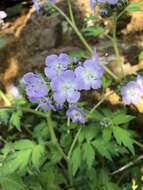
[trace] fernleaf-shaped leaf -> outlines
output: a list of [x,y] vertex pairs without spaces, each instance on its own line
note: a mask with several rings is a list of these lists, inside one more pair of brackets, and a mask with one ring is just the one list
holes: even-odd
[[116,125],[124,124],[129,122],[135,118],[134,116],[126,115],[122,113],[115,115],[112,120],[113,124]]
[[92,143],[98,152],[104,157],[110,160],[112,160],[111,155],[109,150],[110,150],[109,144],[108,143],[103,141],[103,139],[98,139],[96,140]]
[[16,175],[11,175],[3,177],[0,177],[0,183],[2,187],[3,190],[25,190],[23,182],[21,178],[15,174]]
[[112,136],[112,129],[109,127],[105,128],[103,130],[103,138],[105,142],[109,142],[111,140]]
[[81,150],[79,146],[75,148],[72,154],[71,161],[72,167],[72,171],[73,175],[75,175],[77,171],[80,166],[81,160]]
[[21,129],[21,120],[22,112],[21,111],[17,111],[13,113],[10,119],[10,125],[12,129],[14,127],[19,130]]
[[7,125],[9,119],[9,115],[8,111],[4,110],[5,109],[0,109],[0,123],[2,123],[6,125]]
[[45,152],[45,148],[43,144],[37,144],[39,145],[35,145],[32,152],[32,163],[35,168],[39,168],[39,167],[41,163],[42,157],[43,157]]
[[120,127],[116,127],[118,126],[114,127],[113,128],[113,134],[118,144],[120,145],[122,144],[126,147],[134,154],[133,139],[132,140],[130,132],[125,129],[124,129]]
[[87,143],[84,143],[82,147],[83,154],[83,158],[86,162],[89,169],[90,169],[93,163],[95,157],[95,153],[94,149],[91,144]]
[[26,139],[22,139],[22,140],[17,141],[14,143],[14,147],[17,151],[18,150],[30,149],[34,148],[35,144],[33,141]]

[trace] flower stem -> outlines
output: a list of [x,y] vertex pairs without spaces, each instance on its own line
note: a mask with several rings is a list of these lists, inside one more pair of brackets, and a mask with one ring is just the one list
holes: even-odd
[[68,160],[70,158],[74,147],[76,143],[82,128],[80,127],[77,132],[75,137],[72,143],[68,153]]
[[75,20],[73,14],[72,5],[71,4],[71,0],[67,0],[68,5],[69,9],[70,18],[73,24],[74,23],[75,25]]
[[88,118],[89,116],[89,115],[93,113],[105,100],[105,99],[111,95],[112,94],[114,93],[112,92],[108,94],[103,96],[99,102],[90,110],[87,116]]
[[2,91],[1,89],[0,91],[0,96],[4,101],[7,106],[10,106],[11,104],[11,103],[6,96]]
[[55,144],[57,148],[65,160],[68,161],[67,157],[63,150],[59,144],[54,130],[52,123],[51,117],[51,113],[50,110],[48,114],[47,121],[48,125],[51,136],[51,141],[52,139],[53,144]]
[[[61,14],[70,25],[73,29],[81,41],[88,51],[91,57],[93,55],[93,51],[92,49],[85,39],[82,34],[79,30],[75,23],[75,21],[73,24],[72,20],[70,20],[68,16],[59,8],[55,5],[53,3],[52,5],[55,9],[56,10]],[[120,80],[107,66],[103,65],[101,65],[108,74],[117,82],[121,81]]]
[[134,139],[134,144],[135,144],[142,149],[143,149],[143,144],[135,140]]
[[143,160],[143,155],[139,156],[136,160],[134,160],[123,166],[117,170],[111,173],[111,176],[118,174],[122,172],[132,166],[136,164],[140,161]]
[[86,41],[76,26],[69,18],[61,9],[56,6],[57,5],[52,4],[52,5],[65,19],[70,25],[72,27],[79,38],[87,49],[90,54],[92,55],[93,53],[92,49]]
[[118,21],[117,17],[117,13],[114,13],[113,18],[113,33],[112,42],[115,53],[116,54],[117,62],[120,66],[122,75],[123,78],[124,76],[124,72],[122,59],[120,54],[117,41],[117,36],[116,38],[117,34],[117,19]]

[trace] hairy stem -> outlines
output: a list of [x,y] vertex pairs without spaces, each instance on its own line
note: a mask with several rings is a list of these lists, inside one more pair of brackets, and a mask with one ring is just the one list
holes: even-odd
[[52,142],[54,143],[52,144],[55,144],[57,148],[63,157],[66,161],[68,160],[66,155],[63,150],[59,144],[54,130],[51,118],[51,112],[49,111],[47,119],[47,121],[50,133]]
[[[61,14],[70,25],[73,29],[79,38],[80,40],[86,48],[91,56],[93,55],[93,51],[92,49],[85,39],[82,34],[79,30],[75,23],[73,23],[65,13],[59,8],[55,5],[52,4],[52,5],[55,9],[56,10]],[[120,82],[120,80],[109,68],[105,65],[101,65],[104,69],[116,82]]]
[[75,24],[75,21],[72,8],[71,1],[72,0],[67,0],[68,5],[69,9],[70,18],[73,24]]
[[[72,143],[68,153],[68,158],[70,158],[73,150],[77,141],[79,136],[82,129],[82,128],[81,126],[78,130]],[[112,94],[113,93],[110,93],[105,96],[103,96],[103,98],[90,110],[87,116],[87,118],[88,118],[90,114],[94,112],[105,100],[106,98]]]
[[135,144],[142,149],[143,149],[143,144],[135,140],[134,139],[134,144]]
[[115,53],[116,54],[117,62],[120,66],[122,75],[123,78],[124,76],[124,72],[122,58],[119,51],[117,40],[117,15],[118,14],[114,13],[113,18],[113,33],[112,42]]
[[134,160],[123,166],[117,170],[111,173],[112,176],[122,172],[132,166],[136,164],[140,161],[143,160],[143,155],[139,156],[136,160]]
[[72,143],[68,153],[68,158],[70,158],[73,150],[77,141],[80,134],[82,128],[80,127],[78,130]]
[[112,92],[108,94],[103,96],[99,102],[90,110],[87,116],[88,118],[89,116],[89,115],[93,113],[105,100],[106,98],[113,94],[113,92]]

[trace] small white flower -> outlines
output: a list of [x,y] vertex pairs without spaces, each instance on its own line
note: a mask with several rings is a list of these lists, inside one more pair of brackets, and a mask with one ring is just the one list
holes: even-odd
[[0,20],[2,20],[7,17],[7,13],[4,11],[0,11]]

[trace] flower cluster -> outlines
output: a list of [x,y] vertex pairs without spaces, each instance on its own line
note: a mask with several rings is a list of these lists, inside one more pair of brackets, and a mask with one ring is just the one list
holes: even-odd
[[134,81],[130,81],[127,85],[122,87],[121,89],[121,93],[123,101],[123,103],[127,105],[131,104],[135,104],[135,105],[141,102],[143,95],[143,78],[139,75],[138,75],[136,80]]
[[[48,109],[56,110],[63,107],[64,103],[68,103],[69,108],[66,114],[68,118],[75,122],[85,123],[86,119],[84,113],[80,109],[76,107],[76,105],[80,98],[80,94],[82,90],[86,90],[97,89],[101,88],[101,78],[104,73],[104,71],[100,64],[96,52],[93,58],[86,60],[82,65],[81,63],[75,67],[72,63],[71,58],[66,54],[62,53],[59,55],[55,55],[55,54],[47,56],[45,63],[44,73],[45,73],[47,79],[47,83],[40,75],[30,72],[24,75],[23,80],[25,87],[26,93],[29,99],[33,103],[37,103],[39,107],[45,110],[50,110]],[[54,106],[50,103],[53,102]]]

